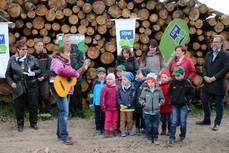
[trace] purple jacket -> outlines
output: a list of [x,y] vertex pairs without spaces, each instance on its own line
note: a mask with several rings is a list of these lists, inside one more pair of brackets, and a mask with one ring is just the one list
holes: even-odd
[[[70,60],[68,60],[60,56],[56,55],[54,55],[52,59],[50,68],[51,76],[54,76],[58,75],[66,77],[74,77],[78,76],[78,72],[74,69],[71,67]],[[74,91],[74,87],[72,87],[69,92],[69,94],[72,94]]]
[[103,87],[101,92],[100,101],[100,106],[103,111],[110,110],[118,110],[119,107],[118,106],[117,96],[116,95],[118,90],[118,86],[117,85],[111,86],[107,85]]
[[77,75],[77,71],[71,67],[70,62],[69,60],[63,58],[63,57],[55,55],[56,56],[53,56],[51,63],[51,65],[50,70],[53,76],[60,75],[60,76],[69,77],[76,77]]

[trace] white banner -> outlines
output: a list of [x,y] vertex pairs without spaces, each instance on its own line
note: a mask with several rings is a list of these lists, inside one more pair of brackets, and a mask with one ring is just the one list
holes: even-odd
[[8,28],[8,22],[0,22],[0,78],[5,78],[5,73],[6,71],[9,58],[9,45]]
[[121,51],[123,46],[128,46],[133,50],[135,34],[135,29],[136,19],[132,18],[134,19],[115,19],[116,33],[116,38],[117,50],[117,54],[120,55]]

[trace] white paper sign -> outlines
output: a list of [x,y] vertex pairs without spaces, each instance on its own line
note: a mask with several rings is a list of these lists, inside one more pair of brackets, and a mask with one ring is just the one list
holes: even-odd
[[0,22],[0,78],[5,78],[5,73],[6,71],[9,58],[9,39],[8,34],[9,36],[8,31],[8,22]]
[[115,19],[116,33],[116,40],[117,50],[117,54],[120,55],[121,51],[123,46],[128,46],[133,50],[135,35],[135,29],[136,19],[132,18],[134,19]]

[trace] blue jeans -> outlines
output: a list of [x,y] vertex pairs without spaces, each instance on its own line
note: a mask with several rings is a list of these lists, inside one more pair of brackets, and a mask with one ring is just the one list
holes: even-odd
[[56,101],[59,111],[58,113],[57,128],[57,133],[56,133],[58,138],[62,140],[65,140],[68,136],[67,125],[69,110],[69,96],[63,97],[64,98],[57,96],[59,95],[54,94],[54,97]]
[[[213,124],[218,125],[220,125],[223,117],[224,108],[224,104],[223,99],[224,99],[224,95],[215,95],[216,101],[216,114],[215,123]],[[210,121],[211,111],[210,104],[209,100],[211,95],[207,93],[202,92],[202,96],[201,97],[203,105],[204,113],[204,120],[206,121]]]
[[160,113],[158,112],[154,115],[146,114],[144,113],[145,129],[145,133],[146,137],[153,140],[158,139],[159,132],[158,132],[160,121]]
[[181,122],[180,123],[180,137],[184,138],[186,137],[187,125],[188,110],[188,106],[186,105],[179,107],[173,105],[172,108],[171,122],[170,133],[170,139],[174,139],[175,141],[176,137],[176,131],[177,123]]

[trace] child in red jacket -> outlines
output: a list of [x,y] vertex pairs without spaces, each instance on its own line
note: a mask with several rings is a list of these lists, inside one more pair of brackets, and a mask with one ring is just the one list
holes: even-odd
[[119,108],[117,99],[116,94],[117,96],[118,87],[115,82],[115,76],[113,73],[109,73],[106,78],[106,84],[103,88],[101,92],[100,101],[100,105],[101,109],[105,112],[105,123],[104,128],[105,132],[104,133],[104,137],[109,137],[110,135],[110,124],[111,124],[113,135],[116,136],[118,132],[118,122]]
[[168,132],[167,135],[169,135],[170,129],[170,118],[172,110],[171,100],[170,102],[170,100],[168,91],[170,83],[170,72],[167,70],[165,69],[160,72],[160,78],[161,82],[159,86],[161,89],[163,93],[165,100],[164,104],[162,105],[161,105],[160,109],[162,125],[161,127],[162,129],[161,135],[166,135],[166,128],[168,128]]

